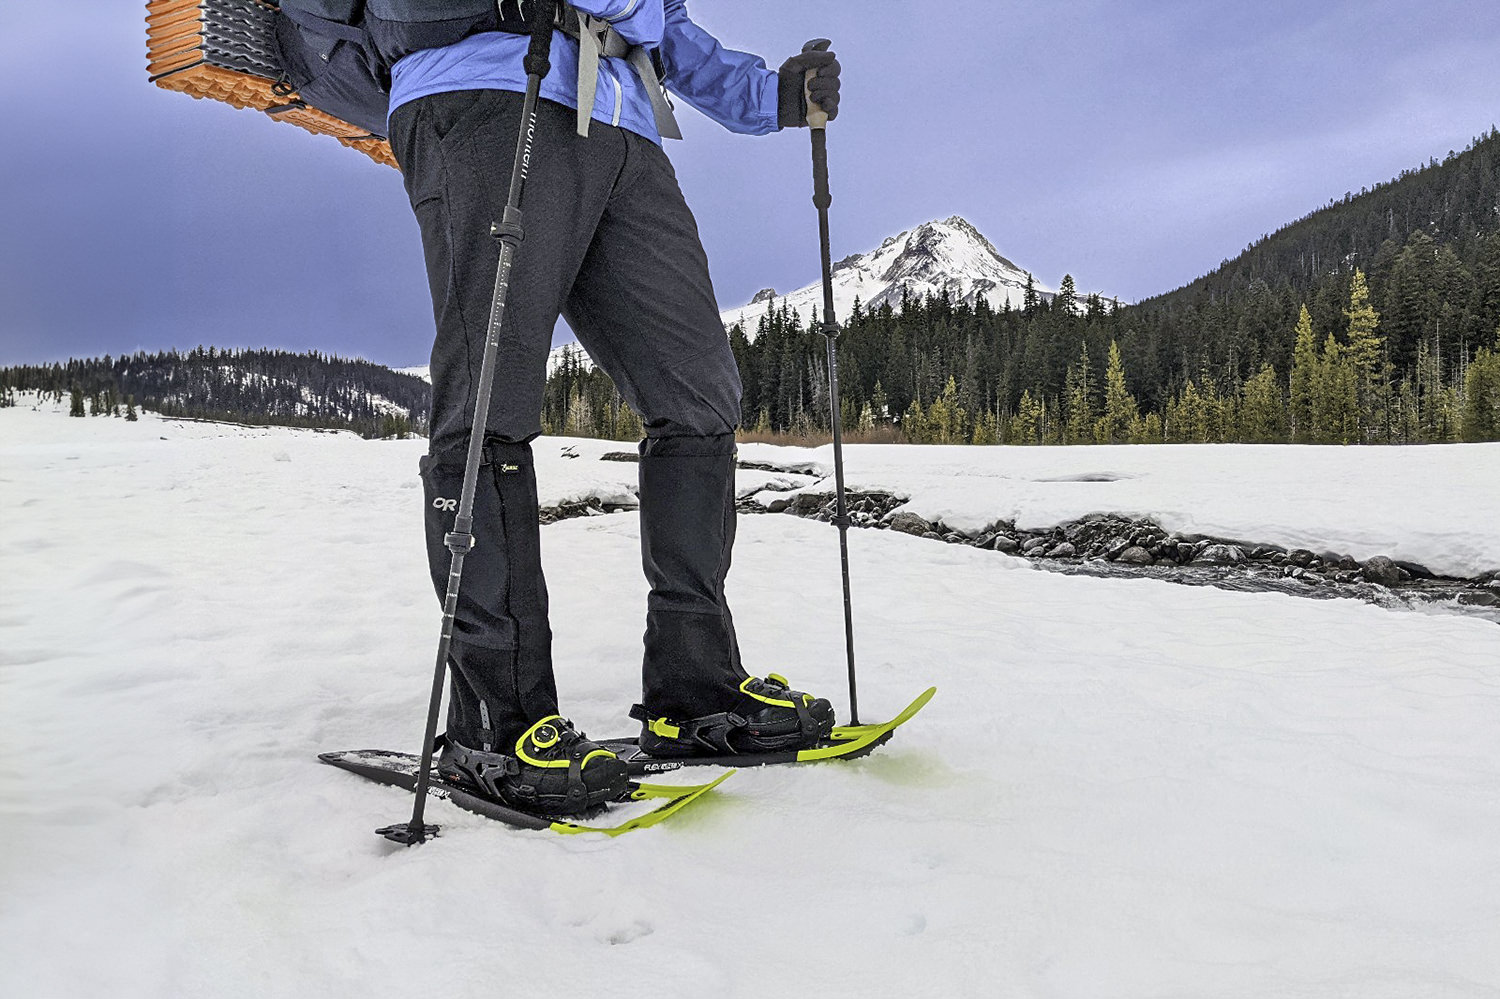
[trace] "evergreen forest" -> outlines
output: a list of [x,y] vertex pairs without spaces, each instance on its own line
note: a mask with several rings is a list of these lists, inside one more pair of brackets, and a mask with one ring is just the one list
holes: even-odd
[[81,360],[45,365],[0,367],[0,400],[14,401],[16,391],[35,391],[67,402],[72,416],[115,416],[134,420],[138,408],[145,408],[169,417],[353,431],[367,438],[407,436],[424,433],[431,388],[421,379],[365,360],[345,359],[316,352],[299,354],[273,350],[224,350],[201,346],[185,353],[175,351]]

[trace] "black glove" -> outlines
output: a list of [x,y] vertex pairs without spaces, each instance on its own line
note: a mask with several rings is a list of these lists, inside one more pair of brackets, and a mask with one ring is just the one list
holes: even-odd
[[[779,127],[807,127],[807,104],[804,90],[810,91],[811,97],[827,114],[830,120],[837,118],[841,67],[833,52],[828,51],[832,41],[826,39],[816,39],[806,43],[801,53],[790,58],[781,66],[778,75]],[[806,78],[807,70],[817,69],[817,74],[809,83]]]

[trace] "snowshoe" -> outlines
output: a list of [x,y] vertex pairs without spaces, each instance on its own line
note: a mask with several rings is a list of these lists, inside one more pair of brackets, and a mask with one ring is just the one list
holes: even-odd
[[533,724],[516,740],[514,756],[477,750],[449,740],[439,761],[439,777],[468,791],[538,815],[575,816],[587,814],[610,802],[627,798],[631,791],[625,766],[615,754],[584,737],[569,721],[554,714]]
[[638,743],[641,752],[651,757],[668,759],[698,756],[744,755],[793,751],[813,747],[828,738],[835,722],[831,702],[790,688],[785,678],[771,673],[765,678],[749,677],[738,687],[742,697],[733,710],[683,721],[651,716],[643,705],[634,705],[629,716],[643,723]]

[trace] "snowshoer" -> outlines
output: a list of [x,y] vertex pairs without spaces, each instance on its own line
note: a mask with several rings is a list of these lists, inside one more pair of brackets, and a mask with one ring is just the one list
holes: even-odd
[[[725,48],[690,19],[683,0],[580,0],[564,9],[536,121],[535,152],[528,168],[525,235],[511,274],[475,513],[451,650],[448,732],[440,767],[445,776],[512,804],[554,814],[576,814],[621,796],[626,787],[625,765],[561,718],[553,669],[531,441],[538,436],[552,330],[559,313],[644,422],[639,471],[642,557],[649,588],[643,664],[642,749],[656,756],[769,752],[810,746],[827,737],[835,721],[830,701],[794,690],[780,676],[751,677],[743,667],[724,588],[735,531],[735,440],[742,387],[710,282],[706,256],[661,139],[678,133],[660,85],[731,131],[758,135],[807,124],[807,95],[832,117],[837,113],[840,67],[826,40],[811,42],[773,73],[760,58]],[[507,157],[520,125],[526,37],[503,30],[481,30],[433,47],[431,23],[372,29],[392,64],[389,135],[419,225],[435,312],[429,454],[422,461],[430,569],[441,600],[451,558],[445,542],[461,486],[499,251],[490,229],[506,203]],[[419,6],[416,0],[389,0],[385,7]]]

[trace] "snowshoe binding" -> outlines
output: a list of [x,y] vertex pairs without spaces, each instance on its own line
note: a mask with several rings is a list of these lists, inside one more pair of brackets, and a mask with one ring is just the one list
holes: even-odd
[[553,714],[533,724],[516,741],[514,755],[476,750],[448,739],[439,762],[440,778],[467,791],[534,814],[550,816],[576,816],[590,814],[610,802],[625,799],[631,793],[626,768],[616,754],[587,739],[567,720]]
[[771,673],[765,678],[749,677],[739,685],[741,698],[733,710],[683,721],[651,716],[645,707],[636,704],[629,715],[643,724],[638,745],[642,753],[655,758],[679,758],[697,756],[746,755],[792,751],[813,747],[828,739],[834,724],[834,712],[830,701],[791,689],[785,678]]

